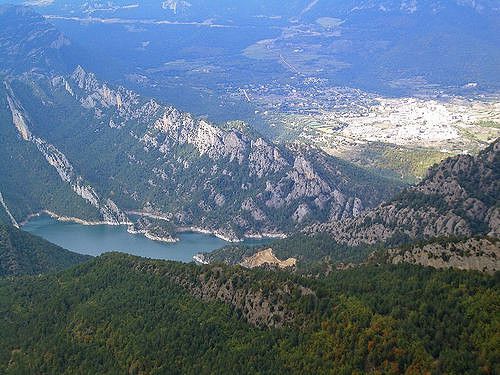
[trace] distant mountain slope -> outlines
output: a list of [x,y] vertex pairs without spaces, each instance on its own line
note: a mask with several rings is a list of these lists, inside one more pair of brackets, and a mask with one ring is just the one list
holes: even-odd
[[11,226],[5,225],[0,222],[0,276],[33,275],[61,270],[91,259],[91,257],[74,253],[64,249],[40,238],[18,229]]
[[279,17],[287,20],[291,18],[305,19],[324,16],[343,16],[364,11],[385,12],[391,12],[404,14],[440,12],[461,9],[479,13],[488,14],[499,12],[497,3],[493,0],[343,0],[338,0],[333,3],[327,0],[289,0],[286,7],[278,0],[269,0],[265,2],[258,0],[248,0],[236,6],[231,0],[215,0],[208,2],[204,0],[190,0],[146,1],[137,6],[131,6],[127,0],[116,0],[106,3],[98,0],[86,1],[82,0],[60,1],[35,1],[11,0],[10,3],[40,5],[39,9],[54,13],[96,16],[113,13],[122,16],[132,15],[152,18],[155,12],[158,19],[171,19],[188,21],[203,21],[211,18],[218,21],[234,20],[240,22],[244,20],[257,22],[259,17]]
[[447,159],[430,170],[427,177],[415,187],[408,188],[391,201],[364,213],[357,218],[336,223],[317,224],[308,229],[307,233],[328,232],[338,242],[354,246],[365,244],[406,242],[417,239],[425,239],[442,236],[469,236],[485,234],[495,237],[500,236],[500,139],[476,156],[462,155]]
[[[30,182],[18,192],[13,181],[21,181],[25,173],[11,166],[3,173],[10,178],[0,183],[0,191],[16,220],[23,220],[28,214],[44,210],[54,210],[56,214],[115,224],[131,222],[125,211],[162,218],[178,227],[196,227],[233,240],[246,236],[279,235],[302,227],[315,220],[339,219],[358,215],[363,209],[375,206],[399,188],[398,184],[316,150],[296,145],[288,146],[275,145],[241,123],[217,125],[149,99],[123,87],[114,87],[97,79],[95,75],[78,66],[71,75],[56,74],[50,59],[43,59],[48,74],[30,69],[23,74],[9,74],[4,77],[0,94],[6,119],[4,126],[9,134],[3,141],[13,148],[4,155],[15,165],[20,164],[17,146],[35,150],[33,158],[47,161],[41,171],[61,178],[58,183],[43,184],[41,189],[48,185],[55,191],[69,192],[73,198],[64,213],[55,207],[62,197],[54,195],[48,201],[43,194],[38,201],[32,192],[20,194],[22,190],[39,191],[30,184],[38,177],[38,171],[28,178]],[[9,27],[0,27],[0,35],[10,43],[0,46],[0,51],[9,52],[11,45],[29,40],[33,36],[32,23],[37,37],[45,25],[47,37],[39,40],[41,52],[54,43],[53,27],[35,16],[17,18],[19,32],[14,35]],[[22,8],[21,14],[30,12]]]
[[122,254],[108,254],[67,271],[41,277],[0,279],[0,372],[5,374],[26,373],[49,373],[66,374],[83,373],[150,374],[154,373],[279,374],[364,373],[494,373],[498,371],[496,337],[500,323],[496,308],[499,297],[498,284],[493,276],[454,271],[438,271],[409,265],[368,267],[332,273],[329,277],[313,278],[301,277],[285,272],[270,272],[223,266],[201,266],[143,259]]
[[47,23],[43,17],[27,7],[4,5],[0,5],[0,50],[0,73],[19,74],[27,71],[36,72],[45,72],[64,71],[67,67],[64,61],[64,57],[69,55],[69,51],[70,41],[53,26]]
[[[107,72],[106,78],[117,77],[111,68],[103,69],[101,61],[115,61],[113,65],[122,73],[122,78],[128,74],[147,73],[148,68],[156,67],[160,70],[165,61],[185,61],[188,67],[184,72],[175,70],[182,78],[189,79],[196,71],[189,67],[200,57],[210,65],[223,65],[223,71],[230,71],[237,77],[225,77],[233,86],[249,80],[245,75],[256,63],[255,75],[260,77],[264,65],[271,67],[277,72],[287,71],[291,76],[298,71],[309,77],[326,78],[337,84],[392,95],[411,95],[416,92],[438,91],[459,88],[469,83],[476,84],[480,90],[498,90],[500,86],[499,53],[500,13],[497,1],[493,0],[289,0],[285,8],[281,0],[254,0],[235,3],[230,0],[150,1],[133,4],[125,0],[110,1],[69,1],[39,2],[42,6],[36,8],[68,31],[85,37],[89,30],[105,37],[107,30],[121,35],[109,43],[99,38],[92,38],[85,44],[87,49],[99,52],[88,61],[98,60],[91,69],[101,75]],[[154,33],[167,37],[171,35],[160,22],[196,24],[202,27],[222,26],[229,45],[241,43],[246,26],[268,31],[261,40],[267,48],[256,55],[264,55],[264,61],[246,59],[223,45],[216,45],[217,56],[223,51],[221,60],[213,59],[213,53],[204,54],[207,48],[201,37],[195,46],[185,47],[181,42],[173,52],[156,42]],[[131,64],[120,62],[128,58],[112,45],[116,39],[125,45],[129,36],[134,42],[127,45],[127,53],[146,55],[134,57]],[[138,46],[142,39],[136,35],[149,35],[142,37],[152,42],[146,52]],[[190,43],[198,32],[188,32]],[[274,77],[264,75],[266,83],[271,83]],[[103,56],[111,49],[115,56]],[[281,36],[270,31],[284,30]],[[223,77],[216,83],[225,83]],[[214,27],[207,35],[213,35]],[[161,48],[163,53],[154,53]],[[123,31],[116,26],[123,26]]]

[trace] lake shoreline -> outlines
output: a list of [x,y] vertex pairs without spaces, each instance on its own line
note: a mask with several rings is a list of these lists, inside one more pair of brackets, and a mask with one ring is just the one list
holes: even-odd
[[[246,240],[253,240],[276,239],[283,239],[288,237],[286,233],[279,232],[275,233],[266,232],[258,233],[245,233],[242,237],[232,236],[225,234],[219,229],[208,229],[195,226],[175,226],[175,233],[179,233],[192,232],[212,235],[225,241],[231,243],[240,243]],[[127,214],[150,218],[170,222],[172,217],[172,215],[157,213],[152,213],[140,211],[126,211]]]
[[110,226],[120,226],[131,225],[134,223],[130,222],[103,221],[90,221],[78,218],[77,217],[65,216],[57,214],[52,211],[48,210],[42,210],[38,212],[30,214],[18,224],[22,227],[28,223],[31,219],[45,215],[46,215],[61,222],[70,222],[82,225],[89,226],[107,225]]
[[[76,217],[60,215],[50,210],[42,210],[37,213],[30,214],[18,224],[21,228],[28,223],[31,219],[45,215],[62,222],[69,222],[89,226],[97,226],[101,225],[114,226],[127,226],[129,234],[136,234],[141,235],[153,241],[172,243],[180,241],[176,236],[166,237],[156,236],[147,230],[141,231],[136,231],[132,229],[134,223],[130,220],[126,222],[106,221],[92,221],[81,219]],[[234,236],[230,236],[223,233],[219,230],[206,229],[195,226],[177,226],[174,233],[197,233],[211,235],[231,244],[241,243],[250,240],[282,239],[287,238],[287,234],[283,233],[250,233],[244,234],[241,238]],[[126,214],[152,218],[159,220],[170,221],[171,215],[156,214],[150,213],[146,213],[139,211],[127,211]]]
[[[152,239],[140,233],[131,233],[126,225],[84,225],[79,222],[71,221],[62,221],[47,214],[42,213],[38,215],[33,215],[29,221],[24,224],[23,230],[38,236],[69,250],[82,254],[97,256],[103,253],[116,251],[156,259],[162,259],[186,262],[191,262],[196,254],[213,251],[231,244],[209,233],[202,233],[191,231],[180,232],[177,241],[160,241],[156,238]],[[245,244],[258,246],[265,241],[249,240]]]

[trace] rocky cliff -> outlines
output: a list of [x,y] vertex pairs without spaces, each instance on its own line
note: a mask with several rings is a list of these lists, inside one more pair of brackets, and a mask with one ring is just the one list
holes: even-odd
[[[77,174],[73,166],[65,155],[53,145],[49,143],[42,138],[34,136],[30,130],[30,126],[32,122],[29,115],[15,95],[7,80],[4,83],[7,95],[6,96],[12,118],[12,122],[15,126],[22,140],[33,143],[46,160],[48,164],[56,170],[62,181],[70,186],[74,193],[86,201],[100,212],[101,216],[101,222],[108,224],[124,224],[129,223],[128,218],[116,205],[110,198],[104,199],[96,192],[94,188],[85,181],[83,177]],[[12,217],[12,222],[17,224],[15,218]],[[5,203],[2,196],[1,202],[6,207]],[[5,208],[8,213],[10,214],[9,210]]]
[[497,238],[500,234],[500,210],[498,206],[500,195],[500,141],[498,140],[476,156],[462,155],[447,159],[429,170],[427,177],[419,184],[404,191],[391,201],[365,212],[354,219],[311,226],[307,229],[307,233],[328,232],[338,242],[353,246],[364,244],[370,245],[379,243],[394,244],[406,242],[417,239],[426,239],[443,236],[448,237],[452,236],[467,237],[480,234]]

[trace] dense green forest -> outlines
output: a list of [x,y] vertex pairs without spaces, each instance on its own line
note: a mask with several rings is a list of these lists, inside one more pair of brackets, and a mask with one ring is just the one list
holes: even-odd
[[296,233],[287,238],[272,241],[264,246],[259,247],[244,245],[229,245],[211,252],[204,254],[205,259],[211,262],[223,262],[229,264],[237,264],[245,257],[253,255],[256,251],[268,247],[272,248],[275,255],[281,259],[286,259],[290,257],[294,257],[298,259],[298,263],[299,269],[305,271],[317,268],[319,266],[323,266],[327,263],[359,263],[366,260],[367,256],[371,253],[380,249],[380,246],[374,246],[364,245],[354,247],[337,243],[328,233],[320,233],[313,235],[307,235],[300,233]]
[[[344,271],[335,271],[326,277],[309,278],[282,271],[247,270],[240,267],[217,265],[207,266],[148,260],[121,254],[107,254],[64,272],[42,276],[2,279],[0,286],[0,373],[76,374],[250,373],[433,373],[451,373],[490,374],[499,373],[500,309],[499,277],[470,272],[442,271],[413,266],[366,266]],[[214,296],[260,293],[261,299],[253,301],[254,311],[265,310],[268,301],[285,301],[279,308],[290,312],[291,319],[279,328],[249,324],[246,312],[207,293],[199,294],[203,281]]]
[[47,272],[61,270],[90,259],[91,257],[78,254],[71,252],[53,244],[41,238],[10,226],[5,225],[0,222],[0,276],[37,274]]

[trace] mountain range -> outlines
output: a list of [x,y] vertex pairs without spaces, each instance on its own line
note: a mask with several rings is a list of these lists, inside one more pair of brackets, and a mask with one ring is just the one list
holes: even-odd
[[[365,208],[375,206],[399,188],[399,184],[308,147],[297,145],[286,146],[273,144],[240,121],[218,125],[183,112],[120,86],[113,87],[79,66],[68,76],[57,67],[66,65],[61,52],[69,43],[57,43],[63,36],[39,16],[33,15],[25,8],[3,7],[2,24],[14,23],[18,30],[15,34],[8,27],[1,30],[4,79],[1,90],[3,125],[2,150],[9,161],[1,173],[12,178],[3,180],[0,188],[4,203],[16,221],[20,222],[30,215],[45,211],[53,215],[74,218],[89,222],[104,222],[112,224],[131,224],[130,214],[163,221],[164,225],[208,230],[228,239],[236,240],[246,236],[279,236],[315,220],[338,219],[357,215]],[[21,61],[25,55],[31,65],[25,68],[11,61]],[[31,168],[30,164],[45,164],[31,174],[23,166]],[[16,180],[28,176],[27,181],[20,186]],[[35,41],[38,47],[31,50],[28,41]],[[59,57],[60,64],[52,64],[52,56]],[[52,197],[46,195],[46,187],[53,191]],[[21,153],[21,149],[38,150]],[[12,48],[18,45],[28,50]],[[19,18],[9,16],[13,11]],[[42,178],[49,183],[39,184]],[[29,56],[40,56],[35,61]]]
[[[209,231],[227,240],[236,241],[246,237],[279,237],[298,232],[302,233],[275,245],[278,255],[301,257],[306,252],[319,254],[319,260],[328,253],[356,249],[366,256],[367,249],[383,246],[395,247],[440,238],[498,237],[499,217],[498,200],[498,140],[477,156],[461,155],[450,158],[432,168],[421,182],[403,190],[401,184],[301,144],[274,144],[241,120],[217,124],[182,111],[129,89],[102,81],[79,65],[72,70],[67,69],[71,64],[66,58],[73,44],[41,16],[26,7],[2,6],[0,10],[4,27],[0,31],[2,55],[2,86],[0,90],[2,125],[2,156],[0,194],[2,220],[17,226],[32,215],[46,213],[57,218],[91,224],[128,225],[131,232],[144,233],[152,238],[173,241],[177,230]],[[229,259],[237,263],[254,250],[242,251],[229,248],[210,254],[205,260]],[[310,251],[308,245],[296,254],[297,244],[303,236],[319,239],[316,251]]]
[[[42,17],[26,7],[0,6],[0,374],[255,374],[500,374],[498,355],[500,238],[500,138],[477,154],[453,156],[433,166],[419,183],[408,186],[302,144],[275,144],[242,120],[216,124],[120,85],[112,84],[78,63],[79,46]],[[199,262],[184,263],[143,258],[116,252],[93,257],[73,253],[21,230],[24,220],[41,213],[86,224],[128,225],[129,231],[172,242],[178,230],[210,231],[231,241],[248,236],[289,236],[261,246],[234,245],[195,257]],[[242,17],[253,12],[283,12],[294,19],[327,14],[328,6],[344,14],[393,13],[407,22],[409,16],[468,10],[481,17],[495,17],[495,1],[340,1],[291,1],[289,6],[251,0],[242,5]],[[29,1],[50,11],[81,11],[86,17],[105,12],[142,11],[144,6],[154,6],[177,20],[224,10],[224,22],[238,14],[234,1],[171,1],[123,2],[67,1]],[[324,26],[332,25],[333,20],[322,20]]]
[[231,246],[197,257],[205,262],[245,263],[250,257],[272,248],[278,257],[298,259],[306,269],[311,263],[328,261],[337,265],[346,263],[357,264],[365,262],[370,256],[374,262],[381,261],[376,252],[382,253],[382,261],[419,263],[441,268],[452,266],[494,272],[498,270],[500,253],[499,241],[500,231],[499,201],[500,139],[476,156],[464,155],[449,158],[430,169],[426,177],[419,184],[404,189],[392,199],[362,213],[356,217],[311,225],[304,229],[303,233],[261,248],[251,248],[239,246]]
[[236,6],[229,0],[217,0],[209,2],[201,0],[193,0],[189,1],[179,0],[158,1],[154,0],[145,1],[140,4],[131,5],[128,1],[116,0],[107,2],[70,0],[62,2],[58,1],[31,1],[29,5],[37,6],[42,10],[50,12],[66,12],[66,14],[89,15],[112,13],[126,14],[130,12],[136,15],[151,15],[153,11],[162,11],[156,14],[157,18],[198,21],[213,19],[217,21],[234,21],[244,19],[248,21],[259,16],[264,17],[278,16],[285,19],[294,17],[305,19],[324,16],[344,16],[365,11],[405,13],[409,14],[420,13],[433,13],[469,10],[482,14],[494,15],[500,11],[497,3],[493,0],[453,0],[449,1],[433,0],[343,0],[333,3],[323,0],[292,0],[285,9],[279,1],[273,0],[263,3],[257,0],[250,0],[240,6]]

